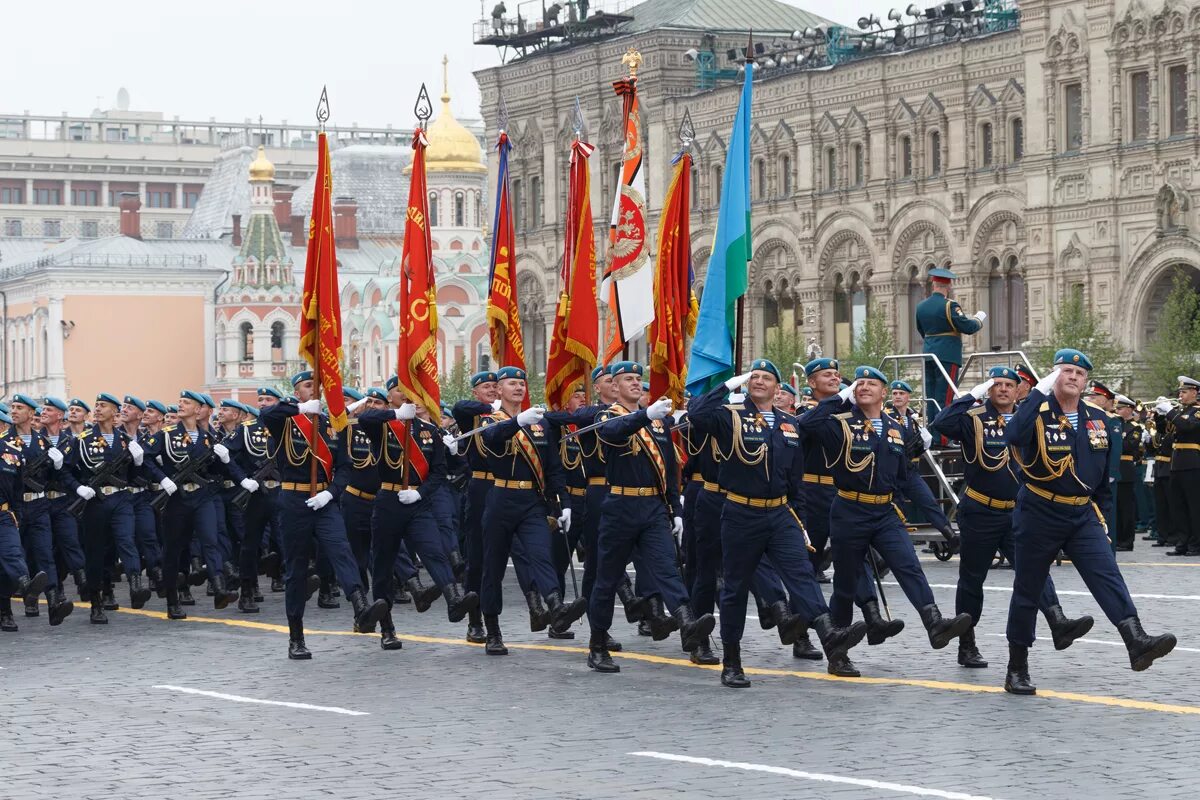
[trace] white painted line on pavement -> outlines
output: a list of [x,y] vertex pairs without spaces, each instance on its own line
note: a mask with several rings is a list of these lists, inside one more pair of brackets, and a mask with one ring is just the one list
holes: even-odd
[[[1200,595],[1176,595],[1145,593],[1131,593],[1130,596],[1135,599],[1183,600],[1188,601],[1200,601]],[[1091,593],[1087,591],[1056,589],[1057,594],[1072,596],[1092,597]],[[1012,587],[986,585],[982,588],[986,591],[1003,592],[1013,592]],[[936,584],[930,583],[930,588],[957,589],[957,584]],[[900,585],[894,581],[883,581],[884,585],[891,586]]]
[[306,710],[327,712],[352,716],[367,716],[369,712],[356,711],[339,707],[323,706],[292,702],[266,700],[172,685],[155,685],[153,688],[203,696],[236,702],[277,706]]
[[846,784],[867,788],[885,790],[946,800],[997,800],[989,797],[867,779],[802,771],[786,768],[746,762],[738,762],[649,751],[628,753],[628,755],[701,765],[768,773],[783,776],[828,783]]
[[[1075,643],[1092,644],[1112,646],[1124,648],[1125,646],[1123,642],[1106,640],[1098,640],[1090,638],[1075,639]],[[1193,648],[1176,646],[1172,652],[1181,652],[1200,653],[1200,648]],[[993,637],[1006,638],[1007,633],[989,633],[985,636]],[[1035,637],[1040,641],[1052,641],[1052,637]]]

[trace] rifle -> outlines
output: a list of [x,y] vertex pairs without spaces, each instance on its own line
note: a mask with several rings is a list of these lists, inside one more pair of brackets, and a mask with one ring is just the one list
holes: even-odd
[[23,473],[23,483],[26,490],[32,493],[41,493],[45,491],[45,484],[31,476],[39,473],[50,461],[48,454],[48,450],[42,452],[39,456],[31,462],[26,462]]
[[[185,483],[196,483],[202,486],[207,485],[211,482],[205,477],[198,474],[212,459],[214,454],[212,448],[206,448],[200,455],[189,455],[181,467],[177,469],[171,480],[176,483],[180,491]],[[160,512],[165,508],[170,496],[165,490],[160,490],[150,501],[151,508],[156,512]]]
[[[279,478],[274,460],[269,458],[249,477],[261,485],[265,481]],[[240,486],[238,491],[230,498],[229,502],[240,511],[244,511],[247,507],[252,493]]]
[[[120,489],[127,487],[127,482],[122,478],[117,476],[119,471],[125,469],[132,460],[131,452],[126,448],[120,455],[111,460],[107,461],[92,473],[92,480],[86,485],[94,491],[107,486],[113,486]],[[76,497],[67,508],[68,512],[78,519],[82,514],[87,502],[84,498]]]

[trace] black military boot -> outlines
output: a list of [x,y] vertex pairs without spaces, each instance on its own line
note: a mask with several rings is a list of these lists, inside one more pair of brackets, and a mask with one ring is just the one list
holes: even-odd
[[638,623],[637,632],[639,636],[650,637],[653,635],[653,630],[649,620],[643,620]]
[[620,673],[620,666],[614,663],[605,645],[607,637],[606,632],[593,630],[591,634],[587,664],[589,668],[601,673]]
[[388,651],[403,649],[401,640],[397,638],[394,623],[391,616],[390,609],[388,609],[381,619],[380,623],[381,639],[380,643],[381,649]]
[[498,620],[498,615],[491,615],[485,614],[483,618],[486,629],[486,635],[485,654],[492,656],[503,656],[508,654],[508,650],[504,643]]
[[899,619],[885,620],[881,614],[878,600],[871,600],[862,605],[863,616],[868,626],[867,641],[869,645],[880,645],[887,639],[897,635],[904,629],[905,625],[904,621]]
[[771,605],[776,628],[781,642],[784,646],[795,644],[801,634],[806,630],[807,626],[804,619],[798,615],[792,614],[784,601],[777,601]]
[[65,595],[61,584],[53,590],[47,590],[49,624],[52,626],[57,626],[61,624],[63,620],[73,612],[74,604],[65,599]]
[[261,591],[257,578],[252,579],[252,596],[255,603],[260,603],[264,602],[264,597]]
[[623,604],[625,615],[628,623],[633,624],[641,622],[644,618],[647,610],[646,598],[642,598],[637,595],[629,578],[625,576],[617,586],[616,594]]
[[1132,671],[1143,671],[1150,667],[1155,660],[1165,656],[1173,650],[1177,642],[1176,637],[1170,633],[1154,636],[1147,635],[1138,617],[1131,616],[1118,623],[1117,628],[1128,650]]
[[709,638],[707,637],[690,652],[690,659],[692,663],[703,665],[715,665],[721,663],[720,659],[714,652],[711,647]]
[[389,610],[386,600],[380,599],[370,602],[360,588],[349,594],[348,598],[351,602],[354,612],[354,632],[367,634],[375,631],[376,625]]
[[412,597],[415,608],[419,613],[423,613],[429,609],[434,601],[441,595],[441,591],[436,585],[424,586],[418,574],[406,581],[405,585]]
[[826,613],[819,616],[813,620],[812,625],[818,636],[826,655],[832,661],[837,655],[843,655],[860,642],[867,632],[867,626],[865,622],[856,622],[845,628],[839,628],[835,626],[830,615]]
[[793,645],[793,657],[799,659],[811,660],[818,661],[823,660],[824,657],[820,649],[814,646],[810,639],[807,626],[802,631]]
[[317,604],[319,608],[326,609],[333,609],[340,608],[340,602],[334,597],[333,590],[333,581],[329,579],[320,579]]
[[656,594],[648,598],[648,615],[645,621],[649,625],[653,641],[661,641],[667,638],[679,628],[679,620],[666,612],[665,605],[661,597]]
[[86,602],[90,601],[86,575],[83,569],[72,571],[71,575],[76,587],[77,593],[81,602]]
[[260,567],[263,575],[272,578],[274,583],[282,578],[281,568],[282,562],[280,554],[274,551],[270,551],[260,560]]
[[1009,642],[1009,656],[1004,687],[1006,692],[1018,695],[1036,695],[1036,687],[1031,683],[1028,667],[1028,647]]
[[449,555],[449,560],[456,582],[463,583],[465,579],[467,568],[467,563],[458,550],[452,550]]
[[562,602],[560,595],[556,592],[553,592],[545,599],[551,616],[550,628],[552,634],[563,634],[569,632],[569,628],[587,612],[587,602],[585,598],[579,596],[569,604]]
[[616,640],[613,639],[610,635],[606,633],[606,637],[605,648],[611,652],[621,652],[623,648],[622,644]]
[[90,624],[102,625],[107,624],[108,620],[105,614],[102,601],[95,596],[91,602],[90,619]]
[[948,619],[943,618],[936,604],[930,604],[918,610],[929,636],[930,643],[934,649],[941,649],[947,646],[951,640],[960,636],[974,625],[970,614],[964,613]]
[[141,573],[129,573],[128,580],[131,606],[135,609],[142,609],[151,596],[151,591],[146,587],[144,579]]
[[229,604],[238,601],[238,593],[227,588],[224,574],[217,572],[209,582],[209,588],[211,589],[214,600],[214,608],[217,610],[224,610]]
[[411,604],[413,600],[411,595],[403,585],[401,581],[397,578],[394,583],[394,592],[392,596],[392,600],[393,604]]
[[1084,616],[1077,619],[1067,618],[1060,605],[1055,605],[1048,608],[1044,614],[1051,630],[1053,642],[1056,650],[1065,650],[1076,640],[1086,635],[1093,627],[1094,621],[1091,616]]
[[252,579],[243,579],[241,583],[240,594],[238,601],[238,610],[244,613],[253,614],[259,613],[259,607],[255,601],[253,583]]
[[764,630],[768,630],[776,626],[776,604],[771,605],[757,604],[757,611],[760,627]]
[[[312,599],[313,595],[319,591],[321,584],[320,578],[315,574],[309,573],[306,578],[305,591],[305,601],[306,603]],[[286,582],[285,589],[286,591]]]
[[191,586],[185,581],[178,591],[179,601],[179,606],[196,606],[196,601],[191,593]]
[[530,623],[530,628],[532,632],[539,632],[546,629],[551,619],[551,612],[543,606],[541,595],[536,591],[529,591],[526,595],[527,604],[529,609]]
[[27,595],[23,598],[24,612],[25,618],[34,618],[40,616],[39,600],[37,595]]
[[288,658],[292,660],[309,660],[313,657],[311,653],[305,645],[303,622],[302,618],[288,617],[289,633]]
[[174,602],[168,597],[167,604],[167,618],[170,620],[182,620],[187,619],[187,615],[183,610],[180,602]]
[[18,626],[13,615],[10,598],[6,597],[0,597],[0,632],[18,632]]
[[861,677],[861,673],[845,651],[830,656],[828,661],[827,668],[828,674],[840,677],[854,678]]
[[689,652],[693,651],[703,643],[707,644],[708,638],[715,626],[715,617],[711,614],[706,614],[696,617],[689,604],[685,603],[673,612],[673,618],[680,633],[681,641],[684,650]]
[[446,600],[449,621],[453,623],[461,622],[471,612],[478,608],[479,600],[478,595],[473,592],[463,592],[463,587],[456,582],[443,587],[442,592]]
[[958,649],[958,664],[963,667],[970,668],[988,668],[988,663],[981,655],[976,645],[974,627],[960,634]]
[[113,585],[111,581],[106,581],[101,596],[101,604],[104,611],[112,611],[119,610],[119,605],[115,599]]
[[[32,578],[28,576],[23,576],[17,580],[16,590],[13,594],[27,599],[32,597],[36,606],[38,596],[44,591],[48,582],[48,575],[44,572],[38,572]],[[36,613],[31,616],[37,616]]]
[[273,593],[280,593],[285,591],[285,585],[281,578],[271,578],[270,591]]
[[148,574],[149,587],[154,594],[160,599],[165,599],[167,586],[164,580],[164,575],[161,567],[157,566],[149,569]]
[[723,641],[723,656],[722,663],[723,667],[720,678],[722,685],[732,688],[748,688],[751,684],[750,680],[746,678],[742,668],[740,656],[740,643]]
[[482,616],[477,606],[469,612],[466,639],[469,643],[485,643],[486,637],[482,623]]
[[199,557],[193,557],[190,562],[189,582],[191,586],[198,587],[204,584],[206,579],[206,571]]

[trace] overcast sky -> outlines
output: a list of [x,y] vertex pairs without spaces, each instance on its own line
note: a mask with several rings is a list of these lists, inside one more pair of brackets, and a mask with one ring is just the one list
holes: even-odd
[[[500,63],[496,48],[473,45],[472,24],[497,0],[340,0],[336,3],[307,0],[123,0],[107,3],[79,0],[44,3],[10,0],[4,3],[4,72],[0,100],[0,113],[87,115],[95,108],[112,109],[119,87],[129,89],[132,110],[163,112],[168,119],[240,121],[262,115],[266,121],[312,122],[322,84],[328,84],[333,125],[411,126],[413,104],[421,82],[426,82],[436,105],[442,82],[441,56],[449,55],[452,106],[460,118],[479,117],[479,94],[471,71]],[[823,16],[848,23],[872,11],[885,18],[889,6],[879,0],[784,0]],[[593,0],[593,8],[616,0]],[[507,1],[510,14],[516,7],[514,0]]]

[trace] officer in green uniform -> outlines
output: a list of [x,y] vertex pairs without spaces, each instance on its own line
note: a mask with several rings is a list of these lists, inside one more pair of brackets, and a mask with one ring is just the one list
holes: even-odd
[[[950,299],[950,283],[956,276],[950,269],[934,268],[928,271],[933,286],[930,296],[917,305],[915,319],[918,332],[923,338],[923,353],[935,354],[952,381],[957,381],[962,362],[962,336],[977,333],[982,327],[987,315],[982,310],[968,317],[956,301]],[[930,409],[926,417],[932,419],[940,409],[955,399],[942,373],[930,360],[925,365],[925,387]]]

